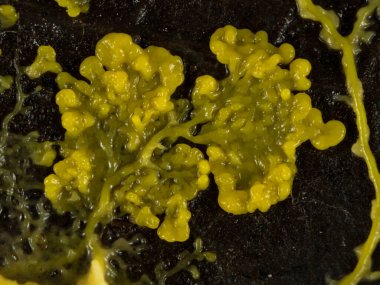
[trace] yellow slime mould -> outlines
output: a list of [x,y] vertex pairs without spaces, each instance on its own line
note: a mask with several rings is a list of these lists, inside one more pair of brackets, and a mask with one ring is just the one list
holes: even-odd
[[[209,186],[210,172],[214,175],[219,192],[218,203],[226,211],[233,214],[251,213],[257,210],[265,212],[273,205],[289,196],[296,171],[296,148],[308,139],[315,148],[324,150],[341,142],[345,135],[345,127],[341,122],[334,120],[325,123],[319,110],[312,107],[310,96],[305,93],[312,85],[308,77],[311,70],[311,64],[305,59],[296,59],[294,47],[286,43],[277,48],[268,42],[268,35],[263,30],[256,33],[227,26],[216,31],[211,37],[210,48],[220,62],[228,66],[229,76],[219,81],[209,75],[199,76],[191,94],[191,102],[183,99],[173,99],[172,95],[185,79],[182,60],[163,48],[151,46],[144,49],[134,43],[130,35],[113,33],[107,35],[97,43],[94,55],[84,59],[80,66],[80,80],[63,71],[51,46],[40,46],[36,59],[24,72],[33,80],[48,72],[57,73],[56,81],[60,90],[55,98],[60,111],[62,124],[66,131],[64,141],[57,142],[62,160],[53,165],[54,172],[44,179],[45,195],[59,212],[69,211],[86,223],[83,236],[75,249],[71,249],[56,261],[46,260],[47,268],[69,265],[91,251],[92,259],[89,274],[80,279],[78,285],[106,284],[107,252],[99,247],[99,238],[95,232],[97,225],[107,223],[119,215],[129,214],[131,221],[140,226],[156,230],[159,237],[169,242],[186,241],[190,235],[188,203]],[[179,264],[167,272],[159,266],[156,271],[159,284],[164,284],[167,277],[185,268],[196,278],[200,277],[198,269],[190,263],[193,259],[215,261],[216,256],[209,252],[202,253],[202,242],[196,239],[194,253],[181,254]],[[57,155],[48,142],[37,149],[31,157],[36,164],[51,166]],[[66,7],[71,17],[88,10],[88,1],[56,0],[60,5]],[[181,138],[205,146],[207,155],[189,143],[177,140]],[[14,276],[18,266],[25,265],[22,261],[8,271],[7,276]],[[337,19],[330,13],[329,19],[337,25]],[[14,113],[22,108],[22,99]],[[68,237],[62,238],[62,243],[67,244]],[[195,134],[196,126],[201,126],[199,132]],[[352,42],[359,41],[353,36]]]
[[[183,241],[188,239],[190,230],[188,224],[191,215],[187,208],[187,202],[195,198],[199,191],[208,188],[210,165],[200,150],[184,144],[173,145],[168,141],[165,147],[161,141],[150,140],[153,136],[170,125],[178,125],[183,118],[183,110],[188,110],[189,106],[185,100],[172,100],[171,96],[184,79],[182,60],[162,48],[153,46],[143,49],[134,43],[128,34],[109,34],[99,41],[96,47],[95,55],[85,59],[80,66],[80,73],[86,80],[78,80],[67,73],[59,73],[56,80],[61,91],[56,95],[56,101],[62,114],[62,125],[66,130],[65,141],[60,143],[63,160],[54,165],[54,173],[45,178],[45,192],[56,208],[63,211],[77,209],[84,200],[93,214],[91,225],[111,215],[113,207],[120,207],[123,213],[129,213],[136,224],[153,229],[158,229],[159,236],[168,241]],[[41,70],[45,70],[45,63],[39,65]],[[27,70],[34,74],[33,66]],[[165,214],[163,222],[158,217]]]
[[[8,279],[0,275],[0,284],[5,285],[18,285],[21,284],[17,282],[13,280]],[[23,283],[22,285],[38,285],[37,283],[31,282],[25,282],[27,283]]]
[[39,145],[39,148],[35,148],[34,150],[31,150],[32,154],[31,157],[34,164],[42,166],[48,167],[52,166],[54,161],[56,157],[56,152],[52,147],[52,143],[48,142],[46,142]]
[[[134,43],[128,34],[109,34],[96,44],[95,56],[85,58],[80,67],[80,73],[87,80],[78,80],[66,72],[59,73],[56,80],[61,91],[56,95],[56,101],[62,114],[62,124],[66,131],[65,140],[60,144],[63,160],[54,165],[54,173],[45,179],[45,194],[60,211],[78,209],[84,203],[91,213],[87,234],[89,235],[98,222],[112,218],[112,209],[118,207],[138,225],[157,230],[159,237],[170,242],[187,240],[190,233],[188,222],[192,216],[186,204],[209,185],[209,173],[213,172],[219,191],[218,202],[225,211],[235,214],[242,214],[259,210],[265,212],[274,204],[287,198],[291,191],[293,178],[296,172],[295,159],[295,148],[308,139],[318,149],[324,150],[339,143],[345,137],[345,128],[342,123],[334,120],[324,123],[320,111],[312,107],[310,98],[304,91],[310,88],[311,83],[307,77],[311,70],[311,64],[305,59],[295,59],[295,50],[290,44],[284,44],[277,48],[268,42],[267,34],[262,31],[255,34],[247,30],[238,30],[230,25],[216,31],[211,38],[210,46],[220,62],[228,66],[231,75],[219,82],[207,75],[197,79],[192,94],[193,109],[190,120],[183,122],[190,108],[189,102],[185,100],[175,100],[170,97],[184,79],[182,60],[162,48],[151,46],[144,49]],[[184,143],[176,144],[178,137],[183,137],[195,143],[207,145],[207,161],[201,151]],[[193,135],[194,126],[203,125],[199,134]],[[165,214],[163,221],[158,217]]]
[[208,145],[207,152],[212,172],[219,190],[218,202],[225,211],[234,214],[242,214],[258,210],[265,212],[274,204],[287,198],[291,192],[292,182],[296,172],[295,151],[300,144],[308,140],[318,149],[323,150],[340,143],[345,135],[345,126],[340,122],[335,120],[324,123],[320,111],[312,107],[310,96],[303,92],[309,88],[311,84],[307,77],[311,70],[311,64],[306,59],[295,59],[294,47],[286,43],[277,48],[268,42],[267,34],[261,30],[255,34],[248,30],[238,30],[230,25],[216,31],[211,37],[210,46],[220,62],[226,64],[230,72],[227,78],[219,82],[207,75],[198,78],[192,94],[192,102],[194,106],[193,120],[202,121],[204,125],[198,135],[190,139],[197,143]]
[[[209,182],[210,166],[203,153],[197,148],[175,142],[176,134],[172,134],[170,126],[178,126],[188,113],[190,106],[186,100],[174,100],[170,97],[184,79],[182,60],[159,46],[144,49],[133,43],[128,35],[110,34],[98,43],[95,55],[83,61],[79,71],[86,80],[78,80],[61,70],[61,66],[55,61],[55,51],[49,46],[39,48],[37,57],[33,64],[25,69],[25,73],[33,80],[48,72],[59,73],[56,80],[61,90],[55,98],[62,115],[62,124],[66,130],[65,140],[59,143],[47,142],[37,144],[38,133],[30,133],[27,137],[17,136],[20,141],[13,141],[13,134],[8,132],[8,126],[13,117],[24,110],[24,102],[27,96],[21,88],[19,69],[16,78],[17,103],[13,111],[4,119],[0,139],[0,155],[10,156],[0,162],[0,170],[7,193],[15,193],[12,188],[31,189],[41,189],[41,185],[31,185],[26,178],[17,179],[12,171],[19,166],[19,157],[13,153],[30,153],[34,164],[50,167],[57,157],[52,144],[59,144],[62,160],[53,165],[54,172],[45,178],[44,185],[45,195],[60,212],[71,211],[75,218],[73,225],[66,229],[57,229],[45,222],[49,216],[42,200],[35,205],[39,218],[31,216],[24,197],[17,192],[10,202],[20,216],[20,235],[10,242],[14,246],[5,250],[4,263],[1,273],[11,279],[0,276],[0,283],[14,285],[22,284],[10,279],[24,280],[29,278],[42,284],[46,284],[45,275],[59,271],[63,282],[81,285],[106,284],[111,270],[108,258],[113,253],[119,254],[120,248],[129,252],[135,247],[132,243],[126,248],[115,243],[113,249],[101,249],[99,238],[94,230],[99,222],[106,223],[115,216],[115,208],[120,209],[122,215],[128,213],[136,224],[157,230],[160,237],[168,241],[186,241],[189,237],[190,231],[188,223],[192,213],[187,209],[188,201],[194,199],[199,191],[207,189]],[[215,254],[203,251],[202,241],[196,239],[194,252],[185,251],[179,255],[177,263],[170,271],[158,264],[156,278],[160,285],[170,276],[182,270],[188,270],[195,279],[201,276],[196,266],[192,264],[192,260],[215,262]],[[92,259],[88,273],[81,278],[82,272],[70,271],[69,267],[86,266],[83,262],[89,252]],[[32,253],[17,250],[27,242]],[[144,274],[142,280],[148,284],[155,284]],[[83,237],[80,224],[83,220],[86,224]],[[130,284],[127,277],[122,276],[123,284]],[[29,281],[26,285],[38,285]],[[164,137],[165,141],[156,138]]]
[[10,89],[13,84],[13,77],[9,75],[3,76],[0,75],[0,93],[8,89]]
[[18,20],[19,16],[15,8],[11,5],[0,5],[0,29],[6,29],[11,27],[16,24],[17,20]]
[[67,14],[71,17],[75,17],[79,16],[80,13],[84,13],[88,12],[90,0],[55,0],[58,4],[61,8],[62,7],[66,8],[67,12]]
[[47,72],[49,72],[58,73],[62,71],[60,64],[56,62],[56,54],[54,49],[50,46],[40,46],[38,49],[36,58],[32,65],[26,68],[25,72],[28,77],[32,79],[34,79],[38,78],[43,74]]
[[371,272],[371,266],[372,262],[371,257],[379,242],[380,236],[380,176],[377,164],[369,145],[369,141],[370,133],[363,98],[363,88],[357,72],[356,66],[355,55],[360,52],[360,42],[368,43],[373,37],[374,33],[367,30],[370,25],[370,17],[375,13],[379,11],[380,4],[380,0],[370,0],[366,6],[360,9],[357,13],[357,20],[354,25],[352,32],[346,37],[342,36],[338,31],[339,23],[339,17],[332,11],[328,11],[319,6],[315,5],[311,0],[297,0],[299,10],[302,17],[320,22],[322,26],[322,30],[320,34],[321,39],[331,48],[338,50],[342,52],[342,63],[343,69],[346,79],[346,85],[352,101],[351,105],[356,115],[356,123],[359,135],[357,141],[352,149],[354,153],[363,158],[367,165],[369,177],[374,185],[376,194],[376,198],[373,202],[371,214],[372,222],[372,226],[368,238],[358,251],[358,261],[353,271],[342,279],[338,284],[358,284],[362,279],[375,280],[380,279],[380,271],[375,272]]

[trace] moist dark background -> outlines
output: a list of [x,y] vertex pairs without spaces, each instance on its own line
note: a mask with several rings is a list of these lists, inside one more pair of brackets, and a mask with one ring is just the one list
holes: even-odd
[[[324,152],[315,150],[310,143],[303,144],[297,151],[297,162],[298,172],[294,182],[292,194],[287,200],[274,206],[265,214],[258,212],[240,216],[230,215],[221,210],[217,203],[217,190],[214,184],[189,204],[192,212],[191,227],[191,237],[188,242],[170,244],[158,239],[155,231],[141,230],[129,223],[128,218],[116,220],[103,229],[102,240],[106,246],[120,236],[128,237],[137,232],[142,232],[148,240],[149,248],[140,256],[128,257],[129,273],[135,279],[145,271],[152,275],[155,264],[162,260],[174,265],[177,254],[186,249],[191,249],[193,240],[197,237],[202,237],[206,249],[217,253],[217,263],[198,263],[202,279],[194,281],[185,270],[169,278],[166,284],[324,284],[327,278],[339,279],[352,270],[356,262],[354,248],[366,239],[371,223],[369,216],[371,201],[374,197],[374,190],[369,180],[364,162],[351,154],[351,147],[357,136],[354,113],[338,96],[347,94],[338,53],[327,49],[318,39],[320,25],[300,19],[294,1],[285,0],[92,0],[90,12],[73,19],[68,17],[64,9],[59,8],[53,0],[17,0],[0,2],[15,4],[20,14],[20,20],[12,32],[0,32],[0,45],[3,51],[0,67],[0,74],[14,74],[13,59],[17,58],[21,66],[29,65],[34,59],[38,45],[52,45],[58,54],[57,59],[66,71],[78,76],[79,63],[86,57],[93,54],[96,42],[108,32],[123,32],[131,34],[141,46],[156,45],[164,47],[183,58],[186,70],[186,81],[176,92],[176,97],[187,97],[196,77],[203,74],[211,74],[219,78],[226,76],[225,67],[219,64],[209,50],[209,37],[217,28],[228,24],[257,31],[262,29],[268,32],[270,41],[278,45],[286,41],[294,45],[298,56],[309,60],[313,67],[311,75],[312,85],[310,92],[314,106],[321,109],[325,120],[339,119],[347,126],[347,136],[341,144]],[[24,116],[19,116],[11,126],[12,131],[26,134],[32,130],[40,130],[41,139],[59,140],[63,138],[64,131],[60,125],[59,113],[53,100],[56,89],[53,75],[46,75],[25,89],[32,90],[33,84],[44,86],[41,91],[28,100],[30,111]],[[380,78],[380,29],[377,21],[373,29],[378,32],[370,46],[363,46],[363,50],[358,59],[359,74],[363,81],[365,92],[365,100],[371,132],[371,146],[378,160],[380,156],[380,95],[378,89]],[[357,0],[316,1],[325,7],[334,9],[342,19],[341,32],[346,34],[350,31],[357,11],[365,2]],[[15,101],[13,89],[0,97],[0,121],[11,110]],[[374,268],[380,269],[380,250],[376,250]],[[35,174],[40,180],[47,171]]]

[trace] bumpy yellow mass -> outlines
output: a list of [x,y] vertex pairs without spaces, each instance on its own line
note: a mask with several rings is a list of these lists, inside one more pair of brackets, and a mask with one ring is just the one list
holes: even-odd
[[0,93],[8,89],[10,89],[13,84],[13,77],[9,75],[5,75],[5,76],[0,75]]
[[[219,190],[218,203],[226,211],[233,214],[249,213],[259,210],[265,212],[274,204],[287,198],[291,192],[292,182],[297,170],[295,164],[297,147],[308,139],[316,149],[324,150],[339,143],[345,137],[345,126],[340,122],[334,120],[324,123],[321,112],[312,107],[310,96],[303,92],[310,88],[311,82],[307,77],[312,68],[306,59],[295,59],[294,47],[286,43],[277,48],[269,43],[267,34],[262,31],[256,33],[227,26],[216,31],[210,41],[211,49],[221,63],[226,64],[229,70],[228,77],[220,81],[207,75],[198,78],[191,94],[191,102],[181,99],[176,100],[171,97],[184,79],[183,61],[162,48],[153,46],[144,49],[134,43],[128,34],[109,34],[98,42],[94,55],[85,59],[80,66],[81,80],[64,72],[55,59],[55,50],[48,46],[39,47],[36,61],[24,71],[30,78],[35,79],[47,72],[59,73],[56,80],[60,90],[55,99],[62,116],[62,124],[66,131],[64,142],[59,142],[61,160],[53,165],[54,173],[44,179],[45,193],[58,211],[70,211],[86,221],[85,236],[79,250],[70,254],[79,256],[90,248],[94,250],[90,274],[79,281],[87,284],[98,278],[104,282],[106,252],[97,252],[100,243],[95,231],[97,223],[107,223],[117,215],[129,214],[132,221],[138,225],[156,230],[159,237],[169,242],[186,241],[190,236],[188,203],[209,186],[209,173],[213,174]],[[49,167],[57,157],[50,142],[35,151],[32,158],[35,163]],[[207,156],[197,148],[178,138],[207,146]],[[207,253],[206,258],[213,262],[215,256]],[[200,273],[191,268],[194,278]],[[57,1],[68,6],[71,1]]]
[[[171,96],[184,79],[182,60],[162,48],[152,46],[144,49],[134,43],[128,34],[109,34],[97,43],[95,55],[85,59],[80,66],[80,73],[87,80],[79,80],[64,72],[59,74],[56,80],[61,90],[55,98],[62,115],[62,124],[66,130],[65,140],[61,144],[61,153],[64,159],[53,166],[55,173],[45,178],[45,191],[47,196],[59,210],[71,210],[86,205],[93,212],[90,226],[105,218],[112,219],[112,209],[118,207],[138,225],[157,230],[159,236],[168,242],[185,241],[189,236],[189,222],[191,215],[186,204],[209,185],[209,173],[213,172],[219,191],[218,202],[225,211],[235,214],[242,214],[259,210],[265,212],[274,204],[289,197],[295,172],[295,148],[308,139],[317,148],[323,150],[335,145],[345,137],[345,127],[338,121],[323,122],[321,112],[312,107],[310,97],[302,91],[309,89],[311,84],[307,77],[311,69],[310,63],[303,59],[295,59],[295,50],[290,44],[284,44],[277,48],[269,43],[265,32],[252,33],[248,30],[238,30],[230,25],[216,31],[211,39],[210,46],[220,62],[226,64],[230,72],[229,76],[220,82],[208,75],[198,78],[191,97],[193,106],[190,120],[185,120],[190,108],[189,102],[185,100],[173,100]],[[54,54],[50,51],[43,56],[41,52],[29,71],[33,74],[46,70],[44,62],[54,63]],[[178,137],[183,137],[195,143],[206,145],[208,160],[200,150],[183,143],[176,144]],[[202,123],[200,134],[193,135],[194,127]]]
[[61,8],[62,7],[66,8],[67,12],[67,14],[71,17],[77,17],[80,13],[84,13],[88,12],[89,8],[89,5],[90,1],[88,0],[55,0],[58,4]]
[[192,100],[194,107],[193,118],[203,122],[202,131],[194,138],[195,142],[208,145],[207,152],[212,172],[219,189],[219,204],[225,211],[235,214],[242,214],[259,210],[265,212],[274,204],[287,198],[291,192],[292,182],[296,172],[295,159],[295,149],[309,139],[316,149],[324,150],[339,143],[345,137],[345,126],[340,122],[335,120],[324,123],[320,111],[312,107],[310,97],[302,91],[309,89],[311,84],[307,77],[311,70],[311,64],[306,59],[295,59],[294,47],[286,43],[277,48],[268,42],[267,34],[261,30],[255,34],[248,30],[238,30],[230,25],[216,31],[211,38],[210,46],[220,62],[226,64],[230,73],[227,78],[219,82],[207,75],[197,79],[192,95]]
[[[85,59],[80,66],[80,73],[87,80],[78,80],[67,73],[59,73],[56,80],[61,90],[56,97],[56,101],[62,114],[62,124],[66,131],[65,140],[61,145],[61,153],[65,158],[54,165],[54,173],[45,179],[45,191],[47,196],[59,210],[68,210],[80,206],[83,201],[100,216],[110,215],[113,207],[119,206],[123,213],[129,213],[136,224],[158,230],[158,235],[168,241],[184,241],[190,236],[188,223],[191,215],[187,207],[187,202],[195,198],[198,191],[206,189],[209,182],[209,165],[202,152],[185,144],[172,145],[173,141],[164,146],[161,141],[152,140],[153,136],[171,125],[178,125],[183,118],[183,111],[189,108],[188,102],[181,100],[172,101],[171,96],[184,79],[183,66],[181,59],[162,48],[153,46],[143,49],[134,43],[128,34],[109,34],[99,41],[96,47],[95,55]],[[33,64],[29,70],[31,74],[38,73],[43,65]],[[162,214],[166,215],[163,221],[158,218]],[[52,52],[49,58],[53,59]]]
[[15,8],[11,5],[0,5],[0,29],[6,29],[11,27],[16,24],[17,20],[18,20],[19,16]]
[[59,63],[56,62],[56,54],[54,49],[50,46],[41,46],[38,48],[36,60],[31,64],[33,65],[28,66],[25,71],[26,75],[28,75],[29,78],[34,79],[38,78],[43,74],[47,72],[58,73],[62,72],[62,68]]

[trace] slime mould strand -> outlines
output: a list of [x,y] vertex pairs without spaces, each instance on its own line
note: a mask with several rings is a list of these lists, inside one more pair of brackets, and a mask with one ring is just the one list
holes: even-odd
[[[148,161],[138,160],[138,154],[152,136],[167,125],[176,124],[181,120],[181,109],[189,107],[186,101],[171,102],[170,96],[183,81],[183,67],[180,58],[173,56],[163,48],[149,47],[144,50],[132,42],[131,36],[123,34],[109,34],[98,43],[96,49],[96,56],[89,57],[82,62],[80,72],[88,81],[78,80],[66,73],[59,73],[56,80],[61,91],[57,95],[56,100],[62,114],[62,124],[66,131],[65,140],[61,144],[63,160],[54,165],[54,173],[45,179],[45,194],[59,210],[75,210],[75,207],[82,207],[82,201],[86,202],[96,221],[91,223],[94,227],[99,219],[112,215],[112,208],[121,207],[122,213],[129,213],[136,224],[158,230],[159,236],[169,241],[185,241],[189,235],[188,221],[191,213],[187,210],[187,201],[193,199],[199,191],[208,186],[207,173],[207,162],[199,150],[183,144],[174,145],[168,152],[155,153]],[[162,224],[157,216],[162,214],[166,215]],[[154,147],[163,148],[158,142]]]
[[355,154],[364,159],[367,165],[369,177],[373,184],[376,192],[376,197],[372,204],[371,214],[372,224],[368,238],[358,251],[358,261],[353,271],[342,279],[338,284],[357,284],[363,279],[367,279],[372,280],[380,278],[380,272],[371,272],[372,256],[379,242],[380,236],[380,176],[375,158],[369,146],[370,130],[368,125],[366,112],[363,100],[363,88],[357,72],[356,66],[355,57],[360,51],[360,42],[368,43],[373,37],[374,33],[367,30],[370,25],[370,17],[375,13],[379,11],[380,4],[380,0],[370,0],[367,6],[360,9],[357,13],[357,20],[350,35],[346,37],[342,36],[338,31],[339,23],[339,17],[332,11],[327,11],[321,7],[316,5],[310,0],[297,0],[299,10],[302,17],[321,23],[322,27],[320,35],[321,39],[331,48],[342,52],[342,63],[343,69],[346,79],[346,84],[348,91],[353,103],[351,104],[356,116],[356,123],[359,135],[357,142],[353,145],[352,150]]

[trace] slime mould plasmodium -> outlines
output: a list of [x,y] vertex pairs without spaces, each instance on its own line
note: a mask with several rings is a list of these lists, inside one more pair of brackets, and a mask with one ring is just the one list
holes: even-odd
[[[303,59],[295,59],[294,47],[286,43],[278,48],[269,43],[266,32],[255,33],[227,26],[216,31],[211,38],[210,46],[220,62],[226,64],[230,72],[228,77],[220,82],[208,75],[197,78],[190,100],[170,98],[184,78],[182,60],[162,48],[151,46],[142,50],[127,34],[109,34],[98,42],[94,56],[87,57],[80,66],[80,73],[85,79],[77,79],[61,70],[61,66],[55,61],[55,52],[50,46],[39,47],[37,59],[25,71],[30,78],[37,78],[47,71],[58,73],[56,81],[61,90],[55,98],[62,115],[62,125],[66,129],[65,140],[59,143],[62,160],[53,165],[54,173],[45,178],[45,193],[57,210],[75,213],[87,221],[84,242],[94,250],[92,267],[101,267],[105,272],[104,255],[94,231],[98,222],[106,223],[115,217],[115,208],[120,209],[121,214],[128,214],[137,225],[156,229],[160,238],[170,242],[187,240],[189,236],[189,221],[191,214],[186,204],[209,185],[209,173],[213,173],[219,190],[219,205],[229,213],[242,214],[259,210],[265,212],[274,204],[288,197],[296,170],[295,161],[295,148],[308,139],[317,149],[325,149],[338,143],[345,137],[345,127],[338,121],[323,122],[320,111],[312,107],[310,97],[302,91],[309,89],[311,84],[307,77],[311,69],[310,63]],[[179,137],[207,146],[208,160],[198,148],[176,142]],[[193,133],[200,123],[202,127],[199,133]],[[46,167],[51,160],[41,159]]]
[[373,184],[376,193],[376,197],[372,204],[371,214],[372,226],[368,237],[364,244],[357,249],[358,261],[353,271],[342,279],[338,284],[356,284],[364,279],[371,280],[376,280],[380,279],[380,271],[372,272],[372,255],[378,245],[380,238],[380,176],[375,157],[369,145],[370,131],[367,120],[367,116],[364,104],[364,93],[361,81],[358,76],[356,65],[356,57],[360,52],[360,44],[370,42],[374,36],[374,32],[369,30],[372,22],[371,17],[376,13],[380,14],[380,0],[370,0],[367,5],[357,11],[357,19],[354,25],[351,33],[347,36],[343,36],[338,32],[339,24],[339,18],[334,11],[327,11],[320,6],[316,5],[310,0],[297,0],[300,15],[304,18],[319,22],[322,26],[320,37],[329,47],[342,53],[342,65],[346,80],[346,84],[351,101],[351,106],[356,116],[356,123],[358,131],[358,137],[357,142],[353,145],[352,150],[356,155],[364,159],[368,169],[369,178]]
[[[151,46],[142,50],[127,34],[109,34],[98,42],[94,56],[87,57],[80,66],[80,73],[85,79],[77,79],[65,72],[55,60],[55,52],[50,46],[40,46],[35,61],[24,71],[32,80],[47,72],[57,73],[56,82],[61,90],[55,98],[62,116],[62,124],[66,131],[64,142],[58,142],[63,159],[54,165],[54,173],[45,178],[45,193],[58,211],[69,211],[87,221],[83,250],[90,246],[93,250],[93,260],[87,282],[93,278],[96,270],[106,273],[106,251],[102,250],[94,230],[98,223],[106,223],[115,217],[116,207],[122,214],[128,214],[137,225],[156,229],[160,238],[170,242],[187,240],[189,236],[189,221],[191,214],[187,207],[188,202],[209,185],[209,174],[213,172],[219,191],[219,204],[225,211],[235,214],[242,214],[259,210],[265,212],[274,204],[288,197],[296,170],[295,161],[295,148],[308,139],[317,149],[325,149],[340,142],[345,134],[345,127],[338,121],[323,122],[320,111],[312,107],[310,97],[302,91],[309,89],[311,84],[307,77],[311,69],[310,63],[303,59],[295,59],[295,50],[290,44],[284,44],[277,48],[268,42],[267,34],[262,31],[255,34],[248,30],[238,30],[230,25],[216,31],[211,38],[210,46],[220,62],[226,64],[230,75],[221,82],[207,75],[198,78],[191,94],[191,101],[170,98],[184,77],[182,60],[162,48]],[[55,156],[54,150],[48,146],[35,154],[34,162],[46,166],[50,166]],[[180,137],[207,147],[208,160],[200,150],[185,143],[175,143]],[[216,260],[213,254],[205,252],[200,255],[211,261]],[[202,123],[200,133],[194,130]],[[191,266],[194,277],[198,276]],[[81,255],[78,249],[74,256]]]
[[71,17],[77,17],[80,13],[84,13],[88,12],[89,8],[90,0],[55,0],[60,7],[62,7],[66,8],[67,14]]
[[[159,237],[170,242],[188,240],[190,232],[188,223],[191,217],[187,204],[209,185],[209,173],[213,174],[219,191],[218,202],[225,211],[234,214],[252,213],[257,210],[265,212],[273,205],[289,196],[296,171],[296,148],[308,139],[316,149],[324,150],[339,143],[345,137],[345,126],[335,119],[324,124],[320,110],[312,107],[310,97],[305,93],[311,84],[307,77],[312,67],[306,59],[296,59],[294,47],[286,43],[277,48],[269,43],[267,34],[262,31],[256,33],[227,26],[216,31],[211,37],[210,48],[220,62],[228,66],[229,76],[219,81],[207,74],[197,79],[189,100],[171,98],[174,92],[184,79],[183,61],[163,48],[151,46],[145,49],[134,43],[128,34],[109,34],[98,42],[94,55],[85,59],[80,66],[81,80],[65,72],[55,60],[55,51],[49,46],[40,46],[35,62],[24,71],[32,80],[47,72],[58,73],[56,80],[60,91],[55,98],[62,116],[62,125],[66,129],[65,140],[57,143],[62,160],[53,165],[54,173],[45,178],[44,192],[58,212],[70,211],[87,221],[83,249],[93,248],[90,274],[80,280],[78,284],[90,284],[95,280],[106,283],[104,275],[111,271],[106,263],[107,251],[103,250],[94,231],[97,224],[109,222],[118,215],[129,214],[133,222],[140,226],[156,229]],[[359,18],[351,35],[345,38],[337,34],[338,18],[332,12],[328,12],[306,0],[298,0],[301,16],[322,22],[323,28],[321,36],[333,48],[343,50],[343,62],[348,88],[353,99],[359,132],[359,140],[354,149],[366,160],[376,191],[379,186],[377,168],[368,145],[369,133],[362,100],[362,91],[355,67],[354,55],[358,53],[359,41],[372,38],[365,31],[368,18],[379,5],[379,0],[372,1],[357,14]],[[374,204],[373,225],[369,239],[363,247],[357,268],[343,280],[342,284],[354,284],[367,274],[369,278],[376,277],[376,273],[370,275],[370,257],[378,240],[379,210],[378,197]],[[56,154],[49,143],[34,153],[33,159],[36,164],[51,166]],[[87,11],[89,1],[55,1],[67,8],[71,17]],[[205,146],[207,156],[196,147],[177,142],[180,137],[197,145]],[[214,254],[200,252],[199,259],[215,260]],[[187,263],[189,271],[198,276],[196,269]]]
[[17,12],[15,8],[11,5],[0,5],[0,28],[2,29],[6,29],[11,27],[16,24],[17,21],[19,17]]
[[[76,211],[85,207],[92,213],[92,226],[101,221],[113,218],[113,209],[118,208],[124,213],[128,213],[136,224],[157,230],[159,237],[170,242],[187,240],[189,236],[189,221],[191,214],[186,204],[209,186],[209,172],[214,175],[219,191],[219,204],[225,211],[235,214],[242,214],[259,210],[265,212],[272,205],[288,197],[296,170],[295,161],[295,148],[308,139],[317,149],[325,149],[338,143],[345,137],[345,126],[337,121],[323,122],[321,112],[311,106],[311,98],[303,91],[309,89],[311,82],[306,78],[311,68],[310,63],[303,59],[295,59],[295,50],[290,44],[284,44],[277,48],[269,43],[265,32],[252,33],[248,30],[238,30],[230,25],[216,31],[211,38],[210,47],[220,61],[228,66],[231,75],[219,82],[208,75],[197,78],[190,102],[186,100],[174,100],[171,96],[184,79],[182,60],[162,48],[151,46],[142,50],[127,34],[109,34],[97,43],[95,55],[85,59],[80,66],[80,73],[87,80],[79,80],[60,70],[55,60],[54,51],[48,47],[40,47],[36,61],[25,71],[31,78],[48,70],[59,73],[56,80],[61,91],[56,95],[56,101],[62,114],[62,124],[66,131],[65,139],[60,144],[60,152],[64,159],[54,165],[54,173],[45,178],[45,194],[60,211]],[[176,144],[178,137],[207,146],[208,161],[200,150],[184,143]],[[194,134],[194,129],[199,123],[203,126],[198,134]],[[191,103],[193,107],[189,120],[186,120]],[[158,217],[164,214],[163,221]]]
[[[12,5],[0,5],[0,30],[6,29],[11,27],[16,24],[17,21],[19,16],[18,15],[15,9]],[[5,75],[5,76],[0,75],[0,93],[7,89],[8,89],[12,86],[13,82],[13,77],[9,75]],[[0,50],[0,57],[1,55],[1,48]]]

